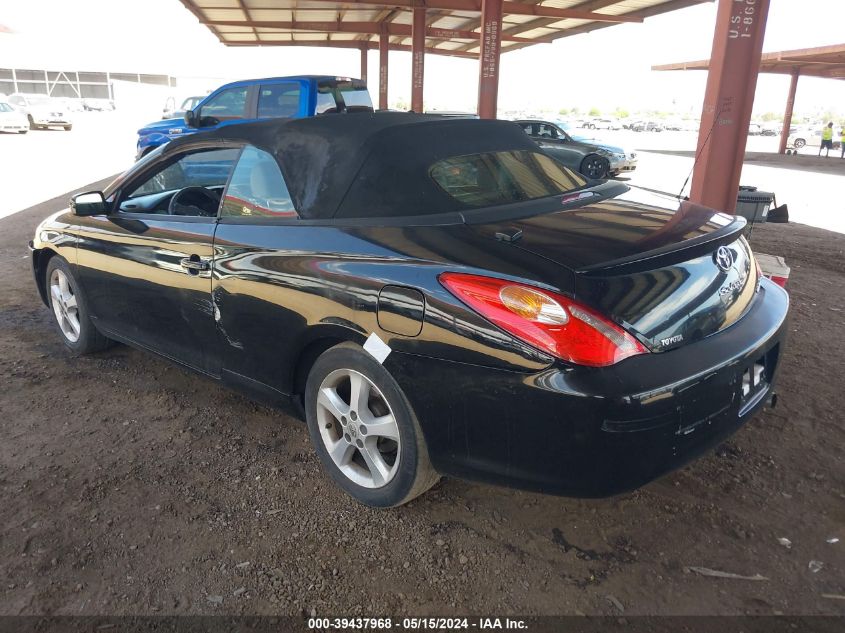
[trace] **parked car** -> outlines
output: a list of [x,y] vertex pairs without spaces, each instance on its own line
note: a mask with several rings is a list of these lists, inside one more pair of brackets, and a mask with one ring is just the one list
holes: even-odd
[[177,109],[175,103],[175,98],[171,96],[167,98],[162,114],[162,119],[175,119],[173,118],[183,119],[187,111],[193,111],[204,98],[203,96],[190,96],[182,100],[180,105]]
[[111,111],[115,110],[115,105],[113,100],[102,98],[86,98],[82,100],[82,106],[85,111]]
[[591,136],[578,134],[569,135],[576,141],[598,147],[604,150],[610,154],[610,175],[615,177],[624,172],[630,172],[636,170],[638,162],[638,157],[636,151],[608,143],[604,140],[595,138]]
[[138,130],[136,160],[172,139],[204,130],[268,118],[299,118],[328,113],[373,111],[372,103],[365,82],[357,79],[322,76],[292,76],[241,81],[225,84],[204,98],[194,109],[186,111],[183,121],[168,119],[157,121]]
[[762,135],[763,131],[763,127],[759,124],[751,122],[749,126],[748,134],[753,136],[758,135]]
[[637,132],[661,132],[665,129],[661,123],[654,121],[637,121],[631,125],[630,130]]
[[596,130],[602,129],[607,130],[615,130],[622,129],[622,126],[617,119],[603,118],[596,118],[585,123],[584,128]]
[[761,135],[766,136],[779,136],[781,132],[781,126],[774,124],[766,124],[762,126]]
[[361,503],[384,507],[408,502],[445,474],[556,494],[598,497],[632,489],[684,464],[722,442],[762,408],[771,395],[783,349],[788,303],[786,291],[761,276],[743,232],[746,220],[614,182],[590,181],[541,152],[517,125],[505,121],[448,119],[403,113],[361,115],[282,120],[228,126],[175,140],[137,163],[104,190],[76,195],[68,208],[42,221],[30,246],[38,291],[52,312],[58,335],[72,354],[95,352],[117,340],[155,353],[274,404],[303,409],[314,449],[332,480]]
[[[787,147],[798,150],[807,146],[817,148],[821,147],[821,129],[811,128],[791,128],[791,132],[787,141]],[[833,148],[837,150],[841,148],[840,138],[838,133],[841,128],[834,128],[833,143]]]
[[15,93],[8,98],[8,103],[27,116],[30,129],[43,129],[51,127],[60,127],[69,132],[72,128],[72,122],[61,102],[45,95],[39,95]]
[[0,132],[16,132],[22,134],[29,132],[29,123],[26,115],[13,108],[7,101],[0,101]]
[[591,179],[603,179],[608,177],[612,170],[611,161],[613,157],[611,153],[593,144],[577,141],[559,125],[548,121],[536,120],[520,120],[516,122],[532,140],[539,144],[543,150],[566,166]]

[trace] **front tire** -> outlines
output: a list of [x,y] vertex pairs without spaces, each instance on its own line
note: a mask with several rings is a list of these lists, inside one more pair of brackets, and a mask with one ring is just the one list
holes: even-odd
[[67,125],[63,126],[63,129],[66,131],[71,131],[73,127],[71,123],[70,125]]
[[796,138],[794,142],[794,147],[797,149],[801,149],[806,146],[806,140],[802,138]]
[[581,174],[592,180],[599,180],[607,178],[610,170],[610,162],[605,158],[596,154],[590,154],[583,160],[579,170]]
[[410,404],[398,384],[382,365],[359,346],[351,343],[343,343],[324,352],[313,365],[308,377],[305,396],[305,407],[308,427],[313,445],[324,467],[338,486],[359,502],[369,506],[383,508],[402,505],[429,489],[439,478],[431,465],[422,432]]
[[49,261],[45,275],[45,282],[49,305],[53,313],[55,325],[65,346],[75,355],[82,355],[104,350],[112,345],[112,341],[102,335],[91,322],[85,297],[67,262],[59,256],[54,256]]

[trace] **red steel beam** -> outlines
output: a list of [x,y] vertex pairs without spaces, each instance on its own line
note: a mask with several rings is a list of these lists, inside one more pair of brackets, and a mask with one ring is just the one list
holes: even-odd
[[368,50],[369,50],[367,46],[361,45],[360,48],[360,53],[361,57],[360,62],[360,79],[367,83],[368,76],[367,78],[368,72],[367,73]]
[[801,73],[799,68],[795,67],[792,72],[789,91],[782,126],[779,149],[779,154],[785,154],[788,138],[789,137],[798,82]]
[[[245,28],[261,28],[328,33],[348,33],[380,35],[383,23],[377,22],[312,21],[268,21],[260,22],[252,21],[248,22],[227,20],[214,20],[204,22],[208,26],[241,26]],[[450,29],[428,26],[426,30],[426,37],[433,39],[459,39],[478,40],[481,34],[472,30]],[[412,33],[411,24],[386,23],[389,35],[410,37]],[[537,43],[537,40],[518,36],[503,36],[502,40],[526,43]]]
[[739,185],[754,97],[770,0],[719,0],[715,32],[696,155],[690,199],[694,202],[730,213],[735,211]]
[[412,89],[411,110],[421,114],[424,110],[423,100],[424,90],[424,59],[425,55],[426,11],[425,7],[414,7],[412,17]]
[[[345,40],[315,40],[261,41],[257,42],[251,41],[229,41],[221,40],[224,45],[232,47],[313,47],[336,48],[349,48],[359,50],[362,45],[366,46],[369,50],[378,50],[379,42],[364,42],[356,40],[349,41]],[[478,54],[432,47],[425,47],[425,54],[432,54],[478,60]],[[412,52],[412,46],[390,43],[389,48],[392,51]]]
[[502,0],[483,0],[482,5],[481,28],[481,40],[479,60],[478,116],[483,119],[495,119],[497,115],[497,101],[499,77],[502,30]]
[[381,31],[379,38],[379,109],[383,110],[388,108],[388,69],[389,47],[389,35],[386,22]]
[[[573,19],[615,23],[643,23],[643,18],[639,16],[621,15],[611,15],[576,9],[565,9],[536,5],[524,4],[510,0],[504,0],[503,5],[503,14],[522,15],[534,15],[544,17],[553,17],[561,19]],[[423,8],[436,10],[481,12],[482,0],[312,0],[316,2],[324,2],[336,5],[343,4],[413,8]]]

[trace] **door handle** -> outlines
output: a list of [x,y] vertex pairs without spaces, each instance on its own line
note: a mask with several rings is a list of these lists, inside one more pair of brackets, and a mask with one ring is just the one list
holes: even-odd
[[209,270],[209,261],[201,260],[198,256],[194,255],[187,258],[182,258],[180,262],[181,267],[184,268],[190,272],[195,272]]

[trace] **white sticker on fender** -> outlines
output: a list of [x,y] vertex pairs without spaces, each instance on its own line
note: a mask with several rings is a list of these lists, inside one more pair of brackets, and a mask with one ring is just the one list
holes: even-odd
[[371,355],[381,364],[382,364],[392,350],[376,333],[372,333],[368,338],[363,347],[363,349]]

